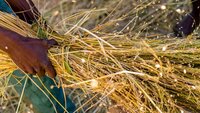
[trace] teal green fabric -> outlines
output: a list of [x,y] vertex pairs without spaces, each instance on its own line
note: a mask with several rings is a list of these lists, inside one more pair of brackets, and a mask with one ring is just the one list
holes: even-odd
[[[54,87],[55,88],[50,88],[51,86],[55,86],[55,85],[54,81],[50,78],[46,76],[40,78],[40,80],[36,77],[34,77],[31,75],[28,76],[32,79],[30,79],[26,77],[28,75],[26,75],[19,70],[15,70],[10,76],[9,83],[13,85],[14,85],[14,87],[19,94],[20,96],[23,91],[24,85],[25,87],[23,95],[23,100],[32,104],[34,109],[34,112],[37,113],[56,113],[57,110],[57,113],[64,113],[64,110],[50,94],[51,93],[60,103],[63,107],[64,106],[69,113],[73,113],[76,109],[75,105],[74,104],[69,97],[68,98],[67,96],[65,101],[64,94],[62,88]],[[50,93],[47,92],[46,88],[48,89]],[[56,112],[55,109],[53,106],[54,103],[55,108],[56,106]],[[24,78],[27,78],[27,82],[25,84],[26,79]],[[33,83],[35,82],[37,85],[37,86]],[[42,83],[40,81],[41,79]],[[42,92],[43,90],[45,92]],[[45,85],[45,87],[43,86],[44,85]],[[66,106],[65,104],[66,101]],[[53,103],[52,105],[52,101]],[[42,91],[41,90],[42,88]],[[42,84],[43,83],[43,85]]]
[[7,3],[3,0],[0,0],[0,11],[6,12],[11,14],[15,14],[14,13]]

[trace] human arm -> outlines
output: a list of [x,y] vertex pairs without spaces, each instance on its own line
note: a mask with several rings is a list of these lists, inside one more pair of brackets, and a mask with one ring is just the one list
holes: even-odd
[[30,24],[31,24],[39,19],[41,15],[38,10],[35,6],[33,2],[31,1],[33,0],[6,0],[6,1],[15,13],[18,17],[19,15],[19,18],[25,21]]

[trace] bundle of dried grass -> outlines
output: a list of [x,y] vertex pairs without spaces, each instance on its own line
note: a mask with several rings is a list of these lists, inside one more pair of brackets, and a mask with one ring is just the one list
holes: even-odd
[[[100,37],[86,29],[76,26],[73,27],[90,34],[86,37],[82,38],[76,35],[70,35],[62,36],[55,33],[50,33],[46,32],[50,38],[56,39],[60,44],[60,46],[49,51],[49,55],[57,71],[59,77],[62,78],[62,86],[66,88],[79,89],[73,92],[74,98],[78,107],[77,111],[91,112],[102,111],[104,107],[101,106],[115,105],[119,108],[123,108],[125,112],[178,112],[183,111],[200,112],[200,79],[199,74],[200,70],[199,68],[200,60],[199,56],[200,50],[200,40],[176,39],[162,39],[142,40],[138,39],[132,40],[122,35],[104,35]],[[0,15],[0,25],[16,32],[24,36],[36,37],[37,32],[31,29],[31,26],[16,18],[11,15],[5,14],[1,12]],[[12,61],[5,53],[1,52],[0,57],[0,69],[1,75],[7,75],[17,68],[15,64]]]

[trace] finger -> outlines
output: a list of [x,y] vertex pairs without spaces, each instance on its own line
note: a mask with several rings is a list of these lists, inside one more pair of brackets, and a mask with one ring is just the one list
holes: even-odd
[[47,71],[48,76],[52,78],[55,78],[56,74],[56,70],[55,70],[53,65],[52,65],[50,61],[49,61],[48,65],[45,65],[44,68],[46,73]]
[[41,44],[47,48],[49,49],[54,46],[58,46],[59,45],[57,41],[53,39],[48,40],[46,39],[37,39],[31,38],[27,38],[27,42],[28,40],[30,44],[31,43],[35,44],[36,43]]
[[48,40],[48,45],[57,46],[58,44],[59,43],[55,40],[53,39],[49,39],[51,40]]
[[18,62],[19,61],[14,60],[14,62],[18,67],[19,69],[25,73],[27,73],[27,71],[25,67],[25,66]]
[[28,73],[34,75],[36,74],[35,70],[31,67],[29,66],[24,67],[26,68],[27,72]]
[[45,70],[41,67],[36,67],[34,68],[36,72],[39,77],[45,76]]
[[24,66],[20,64],[18,64],[18,66],[24,73],[28,73],[28,72],[25,67],[26,66]]
[[48,40],[43,40],[45,46],[49,49],[54,46],[58,46],[58,42],[56,40],[52,39]]

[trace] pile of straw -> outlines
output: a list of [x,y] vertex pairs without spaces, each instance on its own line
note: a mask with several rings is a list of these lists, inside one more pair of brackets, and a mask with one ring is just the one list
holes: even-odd
[[[65,37],[49,33],[49,37],[55,39],[60,42],[61,47],[51,49],[49,54],[57,69],[58,75],[63,78],[62,85],[72,93],[68,93],[77,104],[79,112],[88,112],[86,113],[101,112],[116,110],[116,112],[122,111],[127,112],[182,112],[186,111],[199,112],[199,75],[199,60],[198,55],[199,41],[191,39],[167,39],[166,35],[154,34],[159,33],[164,34],[169,31],[174,23],[175,17],[177,18],[176,8],[185,5],[187,0],[183,0],[179,3],[174,0],[167,1],[163,0],[142,1],[122,0],[92,0],[75,0],[75,2],[55,0],[51,0],[44,4],[49,4],[49,2],[56,1],[60,3],[52,5],[44,11],[45,15],[52,25],[60,31],[66,33]],[[9,108],[15,109],[18,100],[16,100],[16,93],[11,90],[6,90],[8,87],[3,76],[5,76],[17,68],[5,53],[1,53],[1,62],[0,66],[1,80],[1,92],[3,101],[3,105],[2,109]],[[29,36],[36,37],[37,33],[31,29],[29,25],[8,15],[2,16],[0,24],[25,36]],[[164,11],[160,9],[161,4],[167,7]],[[21,113],[30,108],[23,105],[20,107],[26,109]],[[149,39],[152,37],[163,37],[158,39]],[[66,30],[66,26],[72,27]],[[76,10],[81,8],[85,10]],[[91,29],[89,31],[83,28]],[[144,40],[139,39],[145,37]],[[185,11],[182,15],[186,13]]]
[[[82,27],[75,26],[73,27],[87,34],[87,37],[81,37],[78,35],[59,35],[55,33],[46,32],[50,38],[57,40],[61,46],[52,49],[49,51],[49,55],[57,71],[59,77],[62,83],[60,85],[67,89],[77,89],[70,93],[78,107],[77,111],[82,112],[102,112],[112,108],[112,107],[120,109],[121,111],[134,113],[133,112],[180,112],[188,111],[195,112],[200,112],[200,78],[199,74],[200,60],[199,56],[200,50],[200,41],[191,39],[150,39],[152,40],[131,39],[124,35],[109,34],[107,35],[101,35],[101,37]],[[32,30],[31,26],[10,15],[0,12],[0,25],[16,32],[24,36],[37,37],[37,31]],[[5,53],[1,52],[0,55],[0,72],[2,76],[10,73],[17,68],[15,64],[12,61]]]

